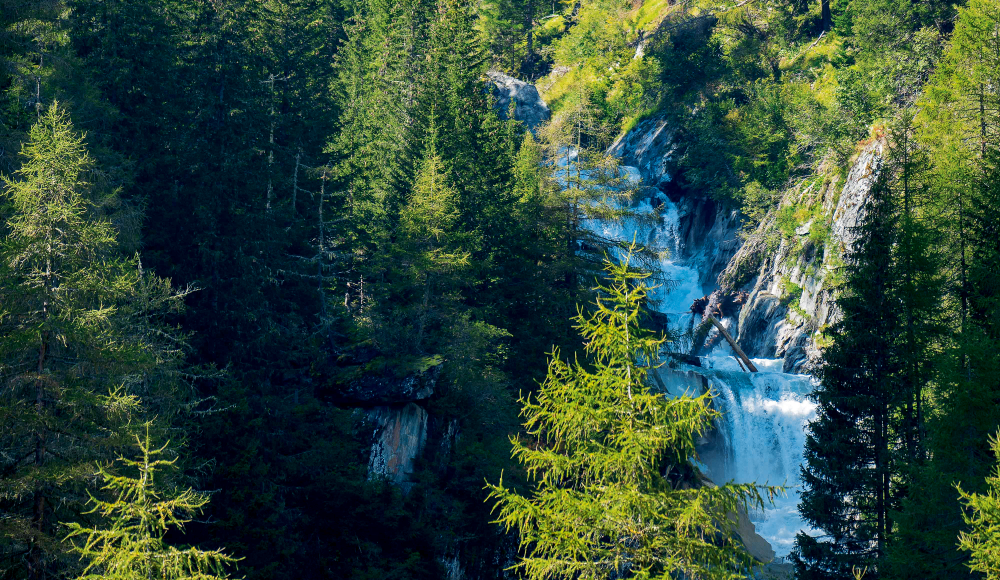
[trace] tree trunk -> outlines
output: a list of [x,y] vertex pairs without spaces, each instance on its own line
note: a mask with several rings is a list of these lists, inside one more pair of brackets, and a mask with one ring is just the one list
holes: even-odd
[[[35,405],[37,414],[39,418],[39,423],[44,423],[41,419],[44,408],[44,382],[42,376],[45,366],[47,351],[47,337],[43,333],[39,347],[36,383],[36,398]],[[45,523],[45,498],[44,491],[41,487],[37,487],[34,493],[33,502],[33,522],[39,537],[43,534]],[[41,552],[36,544],[30,548],[28,572],[30,580],[39,580],[44,578],[43,567],[41,560]],[[34,462],[39,471],[44,463],[45,449],[45,439],[44,434],[39,427],[35,432]]]
[[759,372],[753,364],[741,348],[740,348],[735,340],[721,323],[712,315],[708,315],[708,320],[715,325],[724,338],[727,340],[744,365],[748,368],[750,372]]
[[533,0],[529,0],[526,7],[525,16],[526,44],[526,54],[524,64],[522,68],[522,72],[526,78],[533,78],[534,70],[533,39],[533,20],[534,4]]
[[293,176],[292,201],[291,206],[292,216],[297,215],[297,194],[299,189],[298,184],[298,174],[301,163],[301,158],[303,152],[301,146],[296,153],[295,162],[295,166]]
[[416,341],[416,352],[423,353],[422,346],[429,310],[429,305],[432,289],[432,277],[428,275],[425,283],[423,299],[422,299],[420,316],[418,322],[418,331]]
[[981,82],[979,86],[980,90],[979,100],[980,112],[980,123],[981,145],[981,155],[984,161],[985,159],[986,155],[987,129],[985,110],[985,86]]
[[826,32],[830,31],[832,27],[832,16],[830,6],[830,0],[821,0],[821,7],[822,21],[823,31]]

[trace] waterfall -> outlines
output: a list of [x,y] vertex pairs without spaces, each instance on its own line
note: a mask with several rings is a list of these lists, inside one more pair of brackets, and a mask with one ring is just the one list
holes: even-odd
[[709,386],[716,395],[715,404],[722,415],[717,428],[724,444],[701,454],[706,473],[716,483],[728,482],[782,485],[788,487],[787,496],[775,498],[774,505],[749,516],[756,526],[756,532],[770,543],[777,556],[787,556],[793,546],[795,535],[800,531],[811,532],[798,514],[800,475],[807,423],[816,417],[816,405],[806,397],[814,387],[814,378],[807,376],[781,373],[782,360],[752,359],[759,373],[746,373],[739,369],[736,359],[730,356],[717,355],[701,358],[703,367],[698,370],[708,381]]
[[[785,485],[788,489],[787,496],[775,498],[774,505],[750,515],[758,534],[770,543],[778,557],[788,556],[798,531],[810,532],[797,510],[806,426],[815,416],[816,405],[807,398],[814,385],[813,377],[781,373],[782,360],[753,359],[759,373],[744,373],[724,342],[701,360],[701,366],[683,365],[667,373],[666,382],[678,385],[690,385],[692,376],[700,375],[716,395],[714,403],[722,414],[716,428],[722,443],[700,449],[698,459],[706,475],[719,485],[728,482]],[[705,255],[683,247],[680,233],[680,214],[674,202],[657,192],[653,200],[642,200],[634,207],[638,213],[653,214],[659,219],[627,220],[620,223],[591,222],[586,226],[602,236],[625,241],[635,241],[668,251],[655,266],[664,279],[672,283],[652,291],[653,307],[666,316],[673,328],[683,330],[691,325],[693,314],[689,311],[693,301],[707,294],[701,283],[701,270],[711,267],[696,260],[684,260],[684,255]],[[636,185],[641,181],[638,169],[621,167]],[[675,350],[686,349],[683,341]]]

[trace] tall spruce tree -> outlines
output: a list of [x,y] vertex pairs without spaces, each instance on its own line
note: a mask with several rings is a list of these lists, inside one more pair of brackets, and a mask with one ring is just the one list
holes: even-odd
[[851,579],[853,567],[869,569],[868,575],[876,577],[888,542],[892,524],[887,520],[897,501],[891,480],[894,474],[892,424],[899,389],[900,363],[894,338],[900,330],[900,313],[894,295],[898,283],[893,265],[893,248],[897,241],[898,218],[890,184],[892,169],[880,167],[858,225],[852,231],[854,243],[845,256],[845,279],[838,302],[843,318],[831,328],[833,343],[825,352],[820,385],[812,396],[818,404],[818,418],[808,427],[800,511],[804,519],[823,534],[816,537],[799,532],[793,557],[797,577],[803,580]]
[[955,550],[955,536],[967,529],[953,485],[959,481],[970,494],[987,492],[985,480],[994,463],[988,439],[1000,424],[1000,410],[996,405],[1000,372],[998,351],[996,270],[1000,264],[998,240],[998,170],[995,152],[1000,142],[1000,101],[996,90],[1000,23],[1000,8],[993,2],[973,1],[960,9],[953,39],[926,91],[928,101],[921,112],[922,140],[930,146],[937,180],[933,184],[939,218],[951,237],[942,244],[950,258],[941,268],[951,281],[944,304],[949,308],[951,335],[938,341],[942,354],[933,361],[933,410],[927,422],[927,461],[913,467],[909,493],[897,518],[899,529],[889,554],[890,576],[898,578],[924,577],[963,579],[977,576],[967,567],[969,554]]
[[406,129],[410,122],[409,109],[414,98],[412,72],[408,65],[423,31],[422,18],[407,9],[417,2],[387,2],[383,0],[357,0],[351,3],[345,30],[345,42],[337,57],[338,75],[333,84],[335,99],[340,110],[337,131],[325,150],[334,157],[333,181],[347,220],[342,235],[362,261],[355,266],[367,274],[377,270],[380,264],[368,266],[364,261],[375,261],[388,240],[392,222],[402,202],[402,191],[406,183],[403,159]]
[[954,522],[958,513],[947,514],[956,505],[949,483],[933,474],[935,470],[928,463],[948,461],[939,455],[943,450],[927,434],[936,424],[929,402],[936,401],[940,409],[949,380],[944,370],[949,364],[939,351],[950,339],[945,309],[944,242],[934,197],[933,180],[925,149],[914,139],[910,116],[905,115],[894,133],[895,146],[890,152],[889,166],[899,168],[894,185],[899,216],[897,242],[893,248],[894,264],[897,280],[896,295],[900,326],[896,334],[901,369],[896,460],[899,465],[893,483],[905,494],[898,511],[890,515],[895,524],[882,572],[886,578],[910,578],[918,568],[925,577],[944,577],[945,569],[934,568],[953,559],[954,553],[947,540],[957,533],[944,522]]
[[899,537],[898,512],[926,458],[926,405],[936,376],[931,369],[945,334],[942,301],[944,286],[941,270],[939,237],[932,217],[929,165],[924,151],[915,140],[911,114],[905,111],[887,130],[885,161],[881,164],[857,226],[851,232],[853,243],[845,258],[846,279],[838,300],[844,318],[833,327],[834,345],[826,351],[821,384],[814,395],[819,405],[819,419],[811,425],[806,445],[805,487],[800,509],[807,520],[825,533],[819,539],[800,533],[797,539],[796,568],[802,578],[852,578],[853,569],[867,569],[869,575],[892,577],[893,562],[902,563],[903,542]]
[[631,270],[630,253],[621,264],[606,264],[607,283],[598,287],[594,314],[578,314],[575,320],[586,346],[587,361],[564,362],[554,351],[546,378],[535,398],[521,398],[527,434],[532,439],[512,438],[513,452],[535,482],[533,491],[523,494],[500,483],[490,486],[500,524],[519,533],[523,555],[516,566],[529,579],[642,577],[666,580],[674,577],[733,579],[746,577],[754,562],[733,534],[731,517],[737,510],[763,507],[762,490],[771,495],[777,490],[751,484],[703,485],[692,466],[697,436],[709,427],[718,413],[709,406],[709,396],[669,398],[651,392],[646,382],[666,339],[639,326],[649,289],[644,280],[649,276]]
[[163,427],[177,413],[183,393],[179,391],[179,362],[184,347],[183,338],[162,323],[163,314],[181,309],[181,295],[172,291],[168,282],[144,271],[138,259],[122,259],[115,229],[104,211],[115,199],[99,196],[88,180],[93,174],[93,162],[62,108],[54,104],[39,118],[22,150],[24,165],[11,177],[4,177],[3,195],[8,204],[7,233],[0,250],[0,301],[4,311],[0,321],[0,418],[5,426],[0,435],[0,505],[6,515],[0,522],[0,555],[29,578],[42,578],[73,564],[59,540],[59,521],[76,521],[83,510],[94,462],[111,459],[129,441],[136,418],[157,415]]
[[897,344],[902,372],[898,397],[897,461],[906,467],[898,472],[901,487],[907,487],[912,473],[926,460],[926,404],[934,379],[932,370],[936,354],[947,333],[943,309],[944,281],[942,274],[942,238],[932,203],[932,177],[926,149],[916,139],[912,111],[904,111],[890,128],[889,137],[891,143],[887,168],[893,171],[890,184],[898,217],[896,242],[892,249],[894,270],[898,279],[894,295],[899,313],[900,328],[897,334]]
[[[1000,169],[988,150],[987,158],[980,163],[973,187],[966,193],[968,208],[965,215],[969,258],[966,281],[952,299],[954,333],[934,367],[936,413],[928,421],[928,462],[914,467],[915,479],[900,514],[898,536],[890,554],[894,577],[905,578],[918,574],[923,577],[966,579],[974,576],[967,566],[969,554],[954,550],[954,538],[960,531],[968,529],[969,522],[963,520],[953,485],[959,481],[968,493],[987,492],[985,478],[992,468],[994,458],[987,439],[1000,423],[1000,411],[994,403],[1000,396],[1000,358],[997,353],[1000,337],[996,320],[998,288],[995,274],[1000,264],[1000,250],[996,234],[1000,221],[996,203],[1000,200],[1000,189],[997,185]],[[968,320],[962,325],[963,299],[968,309]]]

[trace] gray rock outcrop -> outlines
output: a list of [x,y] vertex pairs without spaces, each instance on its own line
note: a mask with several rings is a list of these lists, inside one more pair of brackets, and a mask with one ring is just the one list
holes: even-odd
[[523,123],[528,129],[533,131],[540,125],[548,120],[551,114],[549,109],[534,85],[497,71],[491,71],[487,75],[494,85],[495,106],[501,118],[506,119],[511,102],[514,101],[514,119]]
[[618,138],[610,147],[608,153],[618,156],[624,165],[636,167],[647,185],[663,188],[673,180],[668,171],[668,164],[676,151],[675,134],[665,117],[656,116],[639,122],[632,130]]
[[376,373],[367,373],[350,383],[340,394],[342,401],[349,404],[366,405],[376,404],[381,405],[405,403],[426,399],[433,395],[436,383],[442,368],[441,364],[436,364],[422,371],[409,374],[402,377],[395,376],[392,372]]
[[818,206],[829,221],[829,235],[821,246],[809,236],[813,228],[824,226],[814,219],[797,227],[793,238],[782,237],[775,250],[768,252],[763,237],[778,235],[773,222],[765,224],[739,251],[727,269],[737,269],[740,263],[759,263],[759,268],[751,284],[750,297],[740,314],[737,340],[751,358],[784,358],[783,372],[801,373],[810,372],[821,363],[821,353],[816,343],[817,332],[834,323],[840,315],[828,280],[837,262],[855,241],[854,229],[862,218],[867,200],[882,164],[885,143],[877,139],[862,148],[841,187],[836,180],[790,190],[780,205]]
[[700,397],[709,391],[709,384],[707,378],[703,375],[674,362],[668,365],[663,365],[652,370],[655,391],[663,394],[670,398],[677,398],[685,395],[693,397]]
[[729,209],[711,199],[703,197],[684,197],[678,204],[680,237],[682,246],[675,254],[687,264],[696,265],[700,275],[700,284],[709,293],[718,287],[717,280],[719,275],[732,259],[740,247],[741,241],[738,235],[740,219],[738,210]]
[[875,140],[862,150],[850,171],[835,208],[831,230],[832,235],[844,245],[845,249],[851,245],[855,238],[853,230],[864,216],[866,202],[876,179],[882,167],[884,151],[884,143],[880,140]]
[[756,531],[756,527],[750,520],[745,509],[739,509],[736,521],[735,532],[740,538],[750,555],[760,563],[766,564],[774,560],[775,553],[769,542],[759,535]]
[[625,170],[638,172],[644,194],[656,208],[668,198],[676,204],[678,215],[677,247],[668,248],[674,260],[684,264],[696,265],[701,276],[701,283],[709,293],[716,287],[716,278],[739,248],[740,242],[737,234],[740,224],[738,211],[725,207],[706,196],[684,195],[674,184],[674,177],[670,172],[671,163],[677,151],[676,133],[666,116],[657,115],[638,122],[633,129],[618,138],[608,149],[608,153],[618,157]]
[[374,440],[369,460],[369,478],[383,477],[402,487],[405,493],[413,485],[412,479],[417,459],[423,451],[427,438],[428,413],[421,407],[413,402],[401,407],[377,407],[367,412],[367,417],[374,427]]

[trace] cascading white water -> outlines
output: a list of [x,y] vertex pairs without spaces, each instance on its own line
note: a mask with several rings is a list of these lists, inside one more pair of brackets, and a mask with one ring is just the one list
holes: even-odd
[[659,262],[660,275],[669,283],[659,286],[650,293],[657,309],[665,314],[685,314],[690,312],[690,306],[695,299],[702,297],[705,293],[699,281],[699,272],[694,268],[676,261],[672,257],[681,254],[680,236],[678,235],[679,213],[676,204],[667,198],[655,211],[649,200],[643,200],[634,208],[637,213],[645,215],[659,213],[659,223],[650,224],[634,220],[628,220],[618,223],[595,222],[589,226],[604,237],[626,241],[635,241],[650,247],[664,249],[668,252]]
[[777,556],[787,556],[793,546],[795,535],[800,531],[811,532],[798,514],[800,474],[807,423],[815,417],[816,405],[806,397],[814,387],[812,377],[780,373],[782,360],[752,359],[760,373],[747,373],[742,371],[734,357],[717,355],[703,358],[700,373],[707,378],[711,389],[717,394],[715,404],[723,414],[718,428],[725,444],[720,449],[701,455],[708,476],[718,484],[729,481],[788,486],[787,495],[774,499],[774,504],[760,512],[750,514],[758,534],[770,543]]
[[[715,405],[723,413],[717,428],[723,439],[723,446],[703,451],[700,459],[708,476],[718,484],[730,481],[788,486],[788,495],[775,499],[774,505],[760,512],[750,514],[759,535],[770,543],[777,556],[786,556],[792,548],[795,535],[801,530],[809,532],[797,511],[800,477],[806,426],[815,416],[815,405],[806,397],[813,387],[813,379],[808,376],[781,373],[782,360],[753,359],[759,373],[744,373],[727,345],[722,344],[702,360],[702,367],[682,365],[682,370],[705,376],[716,396]],[[587,227],[604,237],[628,242],[633,241],[669,251],[658,263],[661,276],[672,283],[653,291],[655,309],[667,316],[673,326],[682,330],[691,322],[691,302],[707,293],[700,283],[700,269],[708,266],[696,262],[686,263],[676,258],[684,253],[679,233],[680,221],[678,208],[672,201],[661,196],[658,201],[663,203],[654,209],[649,200],[641,201],[635,209],[640,213],[659,215],[657,220],[626,220],[621,223],[590,222]],[[625,174],[638,184],[641,179],[636,168],[622,167]]]

